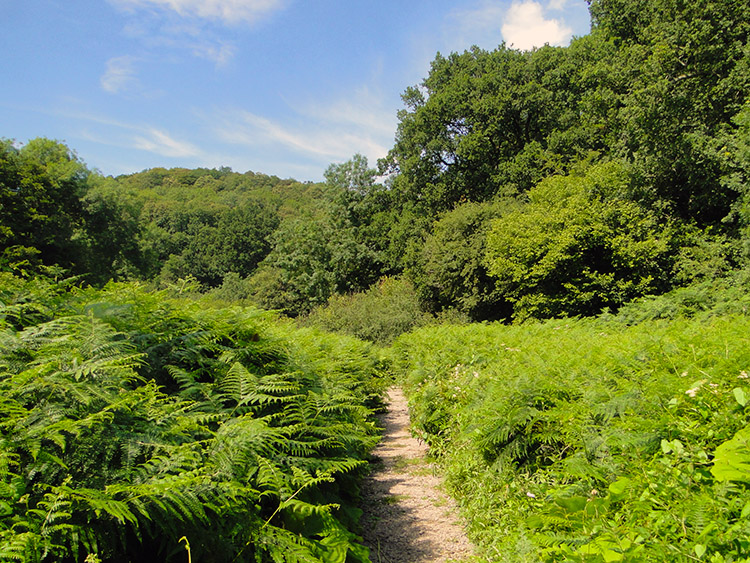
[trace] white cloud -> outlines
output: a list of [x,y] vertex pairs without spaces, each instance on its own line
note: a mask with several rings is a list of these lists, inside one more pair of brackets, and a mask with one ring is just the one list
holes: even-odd
[[385,155],[388,150],[369,135],[345,131],[341,128],[327,127],[322,124],[315,124],[306,128],[294,128],[246,111],[239,111],[228,116],[216,131],[219,137],[225,142],[257,147],[265,147],[279,145],[308,156],[336,160],[346,159],[359,152],[374,160]]
[[94,114],[78,112],[59,113],[58,115],[80,122],[87,122],[97,126],[96,132],[85,131],[84,137],[94,142],[126,149],[133,148],[168,157],[198,157],[203,156],[203,152],[197,147],[187,142],[178,140],[168,133],[158,128],[144,124],[133,124]]
[[222,43],[198,42],[193,44],[189,47],[195,55],[215,63],[219,67],[226,66],[233,57],[236,51],[234,45],[227,43]]
[[568,42],[572,34],[572,29],[563,22],[556,19],[546,19],[542,6],[537,1],[521,1],[523,2],[514,1],[507,13],[501,30],[506,43],[515,48],[522,49],[529,49],[541,46],[547,43],[551,45],[563,45]]
[[323,124],[338,126],[349,131],[356,131],[364,135],[393,138],[397,123],[396,112],[384,108],[382,98],[367,88],[360,88],[351,95],[333,102],[327,105],[312,104],[303,109],[302,113],[318,120]]
[[201,151],[192,144],[174,139],[168,133],[154,128],[151,128],[144,132],[145,136],[136,136],[134,139],[134,148],[158,154],[162,156],[171,157],[195,157],[200,155]]
[[136,60],[133,56],[127,56],[113,57],[107,61],[107,67],[105,72],[100,79],[100,84],[105,91],[115,94],[136,86],[138,83],[134,66]]
[[472,8],[453,12],[447,17],[444,41],[450,50],[461,51],[475,45],[487,49],[494,49],[504,39],[507,44],[520,49],[529,49],[547,44],[561,45],[567,42],[572,34],[572,29],[561,20],[546,18],[546,11],[564,11],[569,0],[549,0],[544,8],[540,2],[533,0],[514,0],[508,9],[507,3],[496,0],[482,0]]
[[479,7],[468,10],[455,11],[448,17],[448,28],[445,34],[451,50],[463,50],[475,45],[485,48],[495,48],[501,43],[500,29],[504,20],[506,10],[501,3],[485,0]]
[[195,17],[222,21],[228,24],[235,24],[243,22],[251,23],[273,12],[283,8],[284,0],[109,0],[115,4],[129,9],[138,8],[159,8],[172,11],[183,17]]
[[233,58],[237,50],[235,42],[226,37],[231,33],[224,29],[216,29],[215,23],[223,24],[252,23],[264,16],[282,8],[285,0],[109,0],[110,3],[129,12],[132,17],[124,24],[123,32],[127,37],[139,40],[152,52],[161,52],[165,49],[188,52],[197,57],[211,61],[219,67],[226,66]]

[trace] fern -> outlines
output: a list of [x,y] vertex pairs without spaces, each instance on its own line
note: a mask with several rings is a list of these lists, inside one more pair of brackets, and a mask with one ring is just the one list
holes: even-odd
[[[332,513],[343,497],[335,479],[358,473],[377,437],[366,403],[384,386],[373,382],[379,373],[376,359],[350,340],[303,332],[298,344],[290,344],[298,335],[287,326],[277,325],[265,314],[245,309],[217,310],[147,292],[137,286],[113,284],[104,289],[41,289],[20,283],[5,290],[0,318],[0,494],[0,560],[82,559],[89,556],[105,560],[117,553],[144,553],[167,561],[175,558],[180,537],[190,537],[192,556],[197,560],[209,554],[217,560],[300,561],[343,560],[366,561],[366,555]],[[2,517],[3,502],[12,507],[13,515]]]

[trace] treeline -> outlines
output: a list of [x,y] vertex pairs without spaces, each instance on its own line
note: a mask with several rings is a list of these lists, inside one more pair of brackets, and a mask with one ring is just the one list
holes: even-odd
[[143,279],[164,286],[189,278],[220,297],[245,300],[295,316],[340,320],[338,328],[363,334],[357,300],[373,299],[381,280],[394,277],[416,313],[409,327],[422,323],[426,315],[478,321],[596,315],[604,309],[615,310],[635,298],[721,276],[747,263],[748,179],[750,172],[750,7],[743,1],[591,0],[592,32],[563,48],[545,47],[524,53],[502,45],[491,52],[478,49],[436,57],[426,80],[405,92],[394,147],[375,169],[360,155],[327,169],[324,184],[303,183],[225,169],[157,169],[111,179],[89,171],[65,145],[41,139],[19,148],[5,142],[0,160],[3,268],[16,272],[55,264],[99,284],[109,279]]

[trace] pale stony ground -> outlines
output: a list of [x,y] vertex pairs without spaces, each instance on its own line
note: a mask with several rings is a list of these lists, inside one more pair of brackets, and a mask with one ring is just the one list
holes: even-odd
[[411,436],[406,399],[400,389],[394,388],[389,391],[389,410],[381,419],[384,430],[384,437],[373,453],[377,460],[373,465],[373,471],[362,487],[364,514],[361,521],[364,542],[370,549],[372,563],[435,563],[468,560],[474,552],[458,520],[454,503],[442,492],[440,479],[435,475],[434,468],[426,459],[427,447]]

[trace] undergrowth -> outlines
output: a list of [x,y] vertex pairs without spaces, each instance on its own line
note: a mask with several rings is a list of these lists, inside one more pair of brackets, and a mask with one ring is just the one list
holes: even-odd
[[192,560],[210,562],[368,562],[368,553],[356,538],[356,481],[378,436],[371,414],[378,405],[384,384],[381,361],[370,346],[355,339],[295,328],[255,309],[213,307],[210,303],[175,299],[162,292],[148,292],[136,284],[111,284],[102,290],[78,289],[73,282],[24,281],[5,275],[0,280],[0,561],[184,561],[186,543]]
[[750,318],[740,313],[710,312],[703,306],[701,315],[673,315],[669,321],[631,307],[624,315],[580,320],[560,320],[515,326],[483,325],[428,327],[398,338],[393,347],[393,364],[409,398],[413,424],[443,464],[450,489],[461,502],[470,526],[470,533],[488,560],[513,562],[532,561],[709,561],[713,563],[750,561],[750,393]]

